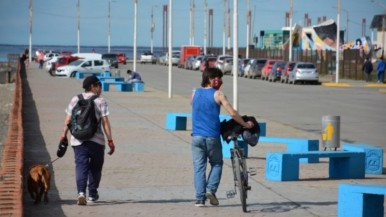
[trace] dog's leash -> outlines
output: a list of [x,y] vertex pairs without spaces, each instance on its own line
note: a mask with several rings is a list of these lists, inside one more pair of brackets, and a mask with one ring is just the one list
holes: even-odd
[[60,158],[61,157],[58,157],[52,161],[44,166],[49,167],[49,165],[53,164],[54,162]]

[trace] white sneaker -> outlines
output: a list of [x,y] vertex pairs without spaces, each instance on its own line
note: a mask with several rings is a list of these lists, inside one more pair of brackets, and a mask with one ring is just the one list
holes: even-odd
[[81,191],[78,195],[77,201],[77,205],[87,205],[87,202],[85,194],[82,192]]

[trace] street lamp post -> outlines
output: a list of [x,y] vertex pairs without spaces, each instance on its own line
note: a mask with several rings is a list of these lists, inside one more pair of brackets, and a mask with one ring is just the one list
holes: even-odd
[[137,8],[138,0],[134,0],[134,35],[133,39],[134,37],[133,48],[133,70],[136,71],[136,67],[137,53]]
[[77,22],[78,26],[77,31],[77,52],[80,53],[80,0],[78,0],[77,5]]
[[108,53],[110,53],[110,47],[111,43],[110,45],[111,39],[111,0],[109,0],[108,9],[108,22],[109,20],[108,26],[109,30],[108,31]]
[[32,5],[32,0],[30,0],[29,5],[29,62],[33,61],[32,60],[32,9],[33,3]]
[[289,35],[290,33],[289,38],[289,61],[292,61],[292,36],[293,32],[292,27],[293,9],[293,0],[290,0],[290,5],[289,20],[290,18],[289,22],[290,28]]
[[339,83],[339,57],[340,53],[339,49],[340,45],[340,0],[337,0],[337,29],[336,46],[336,67],[335,71],[336,75],[336,83]]
[[153,53],[154,37],[155,24],[154,21],[153,8],[158,6],[154,5],[153,4],[151,11],[151,22],[150,26],[151,36],[151,53]]

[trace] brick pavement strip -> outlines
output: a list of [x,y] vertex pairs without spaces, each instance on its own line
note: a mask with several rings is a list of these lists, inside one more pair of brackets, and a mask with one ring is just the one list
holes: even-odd
[[[49,194],[49,205],[34,205],[24,187],[24,216],[97,216],[172,216],[244,216],[237,196],[231,200],[225,197],[226,191],[233,189],[233,180],[229,158],[224,160],[223,176],[218,194],[220,206],[201,208],[194,207],[193,173],[190,151],[190,131],[164,131],[166,112],[190,112],[189,99],[176,95],[171,99],[167,99],[167,94],[146,86],[144,93],[120,92],[113,89],[103,94],[109,104],[111,113],[110,117],[114,140],[117,147],[116,152],[113,156],[106,155],[100,191],[100,201],[92,206],[76,206],[76,186],[75,185],[73,151],[69,149],[64,157],[50,165],[53,173],[52,188]],[[386,176],[369,176],[363,180],[328,180],[328,165],[325,160],[318,164],[301,164],[301,181],[291,182],[270,182],[265,180],[265,154],[269,151],[281,151],[285,145],[262,143],[249,150],[250,157],[247,161],[249,167],[257,167],[257,175],[249,179],[253,190],[249,192],[247,203],[250,216],[335,216],[337,208],[337,185],[342,182],[383,183]],[[58,138],[63,127],[64,110],[71,97],[81,91],[81,80],[51,77],[45,72],[33,68],[28,71],[28,82],[24,89],[25,102],[23,107],[24,143],[24,169],[35,163],[48,163],[56,158]],[[273,129],[273,132],[282,132],[281,136],[315,137],[314,135],[268,120],[262,120],[268,123],[268,130]]]

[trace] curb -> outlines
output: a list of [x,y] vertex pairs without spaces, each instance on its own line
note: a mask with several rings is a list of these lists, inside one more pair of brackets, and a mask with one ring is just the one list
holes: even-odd
[[328,82],[324,82],[320,85],[324,86],[333,87],[351,87],[352,85],[348,83],[340,83]]

